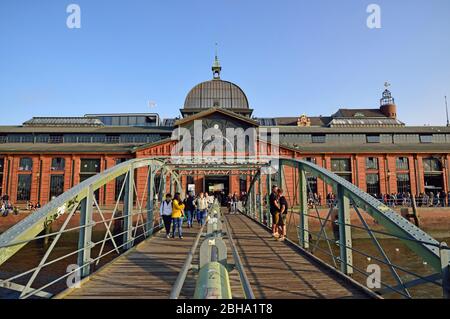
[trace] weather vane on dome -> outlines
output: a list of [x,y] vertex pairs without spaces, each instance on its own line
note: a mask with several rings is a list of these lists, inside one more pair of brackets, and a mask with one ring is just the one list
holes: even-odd
[[212,68],[213,74],[213,78],[216,79],[220,79],[220,73],[222,69],[222,68],[219,61],[218,56],[218,51],[217,46],[218,48],[218,44],[216,41],[215,46],[215,59]]
[[388,82],[384,82],[386,83],[384,85],[386,89],[387,89],[392,85]]

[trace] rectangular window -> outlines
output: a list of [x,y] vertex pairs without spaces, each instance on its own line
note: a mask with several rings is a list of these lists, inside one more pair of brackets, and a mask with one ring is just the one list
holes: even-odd
[[50,200],[61,195],[64,191],[64,175],[51,175],[50,182]]
[[37,135],[36,138],[36,143],[49,143],[49,135]]
[[132,135],[127,134],[125,135],[121,135],[120,138],[120,142],[123,143],[133,143],[134,141],[134,136]]
[[8,142],[11,143],[20,143],[21,141],[21,136],[19,135],[9,135],[8,138]]
[[31,183],[32,175],[30,174],[22,174],[18,176],[17,197],[17,201],[29,201],[31,197]]
[[350,159],[332,159],[331,162],[332,171],[335,172],[351,172],[351,163]]
[[93,143],[105,143],[106,139],[107,138],[103,135],[94,135],[92,138]]
[[5,135],[0,135],[0,143],[7,143],[7,136]]
[[380,135],[367,135],[366,138],[367,139],[367,143],[380,143]]
[[312,137],[312,143],[325,143],[326,141],[326,135],[320,134],[313,134]]
[[33,164],[32,159],[27,157],[28,158],[20,158],[19,166],[19,170],[22,171],[30,171],[32,170]]
[[317,178],[315,177],[307,177],[307,187],[308,187],[307,191],[308,195],[310,193],[317,194],[318,192],[317,182]]
[[240,184],[239,190],[240,188],[240,192],[242,195],[242,192],[246,192],[248,191],[247,188],[247,177],[245,175],[241,175],[243,176],[240,176],[239,181],[239,186]]
[[77,136],[75,135],[64,135],[64,143],[77,143]]
[[4,168],[4,158],[0,158],[0,196],[4,195],[3,194],[3,190],[2,186],[3,184]]
[[341,177],[350,182],[352,182],[351,161],[350,159],[332,159],[331,162],[332,171]]
[[397,192],[400,193],[407,193],[411,191],[410,181],[410,177],[409,174],[397,174]]
[[31,134],[26,134],[28,135],[23,135],[21,141],[21,143],[34,143],[34,136]]
[[92,136],[88,135],[80,135],[78,138],[78,143],[92,143]]
[[435,158],[427,158],[423,159],[423,164],[424,172],[440,172],[442,171],[442,167],[441,162],[439,159]]
[[380,187],[379,178],[378,174],[367,174],[366,177],[366,181],[367,193],[374,196],[378,196],[380,192]]
[[81,173],[92,174],[96,174],[100,172],[100,159],[81,159],[81,164],[80,171]]
[[59,144],[63,143],[63,135],[50,135],[49,139],[49,143],[54,144]]
[[[80,176],[80,183],[94,176],[100,172],[100,159],[81,159]],[[94,194],[98,202],[99,196],[99,190],[101,189],[97,189]]]
[[147,141],[147,136],[145,135],[136,135],[134,141],[136,143],[146,143]]
[[398,157],[396,160],[396,169],[399,170],[409,170],[409,162],[407,157]]
[[106,143],[111,144],[118,144],[120,141],[120,136],[118,135],[107,135],[106,138]]
[[420,135],[420,142],[423,143],[432,143],[433,141],[433,135]]
[[[120,175],[122,176],[118,176],[115,180],[115,200],[117,201],[119,197],[119,195],[121,195],[120,198],[121,196],[120,200],[122,201],[124,200],[124,196],[126,191],[124,187],[123,186],[125,181],[125,175]],[[123,190],[122,188],[123,187]]]
[[63,158],[52,158],[51,169],[53,171],[64,171],[65,169],[65,159]]
[[369,170],[378,170],[378,158],[374,157],[369,157],[367,158],[366,159],[366,169]]
[[316,164],[316,158],[312,157],[308,157],[304,159],[306,160],[305,161],[315,164]]

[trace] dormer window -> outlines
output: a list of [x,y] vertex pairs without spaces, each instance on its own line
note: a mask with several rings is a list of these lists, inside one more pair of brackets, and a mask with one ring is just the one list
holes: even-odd
[[364,113],[358,112],[354,114],[354,117],[365,117],[365,115],[363,114]]

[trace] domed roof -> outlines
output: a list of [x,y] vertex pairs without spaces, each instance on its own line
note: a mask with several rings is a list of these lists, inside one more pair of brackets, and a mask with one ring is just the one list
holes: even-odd
[[185,100],[184,109],[204,109],[211,108],[242,109],[249,109],[249,105],[247,97],[241,88],[235,84],[227,81],[220,80],[219,78],[214,78],[216,79],[201,83],[196,86],[190,91]]

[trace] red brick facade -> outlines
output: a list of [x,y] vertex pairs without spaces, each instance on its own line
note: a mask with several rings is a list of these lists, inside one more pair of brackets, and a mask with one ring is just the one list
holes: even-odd
[[[2,188],[4,194],[8,194],[13,204],[24,204],[17,200],[17,192],[19,175],[31,175],[30,202],[45,204],[50,200],[50,181],[51,175],[64,175],[64,192],[80,182],[80,167],[81,159],[100,159],[100,171],[103,171],[115,165],[117,159],[126,159],[156,156],[169,156],[175,142],[166,142],[147,148],[139,150],[135,153],[97,154],[40,154],[12,154],[0,155],[4,160]],[[423,159],[432,156],[436,157],[436,154],[315,154],[305,154],[288,149],[281,149],[280,156],[290,158],[313,158],[318,166],[324,166],[327,170],[332,170],[332,158],[345,158],[351,161],[351,179],[353,183],[366,192],[366,174],[378,174],[381,193],[397,193],[397,173],[409,174],[411,191],[412,195],[425,191],[425,184]],[[99,204],[108,205],[114,204],[116,193],[115,182],[110,182],[99,190]],[[438,156],[442,163],[442,182],[445,191],[449,192],[450,154]],[[146,183],[147,169],[142,168],[137,171],[136,181],[139,194],[143,194]],[[55,171],[51,169],[51,162],[54,157],[61,157],[65,159],[65,167],[63,171]],[[240,191],[240,183],[238,173],[229,177],[229,184],[231,193]],[[20,158],[27,157],[32,158],[33,168],[29,171],[19,170]],[[397,157],[408,157],[409,170],[397,170],[396,163]],[[374,157],[378,159],[378,169],[366,170],[366,157]],[[318,193],[324,198],[331,188],[327,188],[320,179],[317,184]],[[284,176],[289,185],[293,185],[293,178],[297,178],[292,169],[286,169]],[[202,176],[194,176],[196,190],[203,190],[204,180]],[[187,178],[183,175],[182,180],[183,191],[187,189]],[[263,178],[263,189],[265,193],[265,179]],[[247,177],[247,186],[251,178]]]

